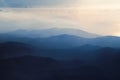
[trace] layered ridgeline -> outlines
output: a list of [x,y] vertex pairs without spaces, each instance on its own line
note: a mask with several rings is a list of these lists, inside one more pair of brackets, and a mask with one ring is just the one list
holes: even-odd
[[21,42],[25,43],[30,44],[37,47],[46,48],[59,49],[70,48],[77,47],[85,45],[91,45],[95,46],[106,47],[119,48],[120,46],[120,37],[110,36],[103,36],[103,37],[98,35],[86,32],[81,30],[71,29],[65,29],[51,28],[53,29],[37,30],[33,30],[29,31],[25,30],[19,30],[11,32],[5,33],[0,34],[0,42],[3,43],[1,42],[14,41]]
[[[0,34],[0,74],[2,74],[2,76],[0,76],[0,80],[52,80],[120,80],[119,74],[120,74],[120,45],[120,37],[110,36],[99,36],[95,34],[90,34],[90,33],[79,30],[78,32],[73,30],[73,34],[71,29],[65,29],[65,31],[61,29],[60,30],[56,29],[50,29],[48,30],[35,30],[33,31],[19,30],[11,32],[5,33]],[[84,33],[85,35],[82,34]]]
[[[5,55],[11,56],[10,55],[15,53],[17,55],[29,54],[40,55],[48,57],[55,56],[55,58],[58,57],[61,59],[62,57],[63,56],[63,58],[67,58],[69,59],[70,56],[68,56],[66,55],[71,55],[71,56],[76,55],[78,55],[80,51],[81,52],[86,53],[90,51],[95,51],[101,48],[107,48],[105,47],[119,49],[120,47],[120,37],[110,36],[97,36],[99,35],[89,33],[81,30],[71,29],[65,29],[51,28],[53,29],[37,30],[33,30],[29,31],[25,30],[19,30],[6,33],[4,33],[0,34],[0,44],[1,42],[0,50],[2,55],[5,56],[2,54],[6,53]],[[61,53],[64,54],[66,53],[65,57],[63,55],[60,56]],[[77,54],[73,54],[75,51]],[[10,52],[11,54],[8,53]],[[7,51],[9,52],[6,52]],[[78,53],[77,52],[78,50]]]
[[18,30],[10,32],[9,33],[9,34],[13,34],[13,35],[26,37],[39,38],[44,38],[54,36],[62,35],[66,34],[67,35],[71,35],[80,37],[89,38],[95,38],[101,36],[93,33],[90,33],[85,31],[76,29],[64,28],[49,28],[51,29],[47,29],[35,30]]

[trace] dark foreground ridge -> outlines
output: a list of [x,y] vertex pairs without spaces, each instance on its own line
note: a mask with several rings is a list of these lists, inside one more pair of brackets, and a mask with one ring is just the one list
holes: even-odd
[[70,35],[65,35],[67,34],[61,35],[53,36],[45,38],[37,38],[25,37],[10,35],[1,34],[0,37],[0,80],[120,80],[120,39],[119,37],[109,36],[94,38],[86,38]]
[[[11,42],[10,41],[8,46],[8,43],[4,43],[5,47],[4,49],[6,50],[7,54],[5,53],[7,57],[5,58],[6,57],[0,59],[0,80],[120,80],[119,73],[120,75],[120,49],[116,49],[108,47],[103,48],[96,46],[86,45],[79,47],[78,47],[71,49],[64,49],[46,50],[36,49],[35,54],[34,52],[29,55],[27,54],[16,55],[18,53],[13,51],[15,50],[11,49],[13,52],[12,57],[9,57],[7,56],[9,51],[7,47],[11,47]],[[21,48],[25,48],[26,50],[25,44],[21,46],[20,47],[21,43],[19,43],[19,47],[18,51],[20,50],[24,52],[24,49],[21,50]],[[16,42],[12,45],[16,46]],[[28,49],[31,46],[27,46]],[[4,53],[2,52],[1,52],[2,54]],[[18,47],[18,42],[17,45]],[[39,56],[38,54],[39,52]]]

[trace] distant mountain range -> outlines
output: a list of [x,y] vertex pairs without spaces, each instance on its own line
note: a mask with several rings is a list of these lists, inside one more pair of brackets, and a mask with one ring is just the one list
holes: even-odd
[[49,37],[53,36],[64,35],[64,34],[76,36],[80,37],[89,38],[95,38],[101,36],[96,34],[86,32],[86,31],[76,29],[62,28],[52,28],[50,29],[45,29],[41,30],[43,29],[39,30],[18,30],[7,33],[9,34],[18,36],[29,37],[35,38],[42,37]]
[[0,34],[0,74],[3,74],[0,76],[0,80],[52,80],[120,80],[119,73],[120,75],[120,37],[110,36],[99,36],[93,37],[80,34],[82,32],[81,30],[79,34],[79,31],[75,33],[76,29],[72,34],[72,30],[60,30],[54,29],[56,30],[51,29],[53,30],[45,30],[39,31],[41,30],[35,31],[30,31],[22,30],[6,33],[4,33]]
[[[19,30],[11,32],[5,33],[0,34],[0,43],[12,41],[30,44],[30,45],[41,48],[42,49],[47,49],[45,48],[52,49],[57,49],[72,48],[81,46],[86,45],[91,45],[96,46],[105,47],[120,48],[120,37],[110,36],[100,36],[94,35],[94,36],[89,33],[79,30],[78,31],[74,29],[73,30],[71,29],[60,29],[56,28],[55,30],[55,28],[53,29],[37,30],[29,31],[23,30]],[[86,34],[84,33],[89,34],[87,35],[83,35]],[[88,37],[88,35],[90,35],[92,36],[90,36]]]

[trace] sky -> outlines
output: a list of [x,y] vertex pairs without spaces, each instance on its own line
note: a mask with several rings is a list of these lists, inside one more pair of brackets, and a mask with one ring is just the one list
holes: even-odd
[[26,29],[30,30],[35,29],[54,28],[72,28],[84,30],[89,32],[104,35],[111,35],[120,36],[120,0],[0,0],[0,32],[7,32],[13,30],[22,29]]

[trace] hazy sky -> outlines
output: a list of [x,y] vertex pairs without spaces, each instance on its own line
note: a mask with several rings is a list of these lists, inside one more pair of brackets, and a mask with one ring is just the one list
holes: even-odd
[[32,29],[51,28],[72,28],[81,29],[89,32],[101,34],[106,35],[115,35],[120,36],[120,0],[0,0],[0,8],[1,6],[0,13],[0,32],[8,31],[12,30],[21,29]]

